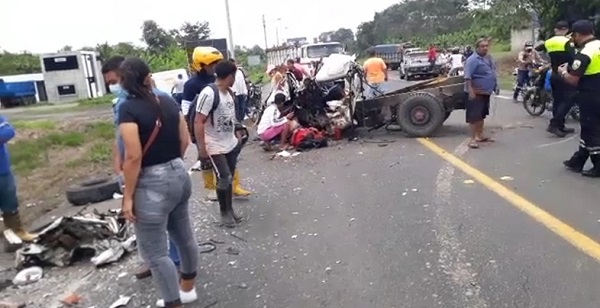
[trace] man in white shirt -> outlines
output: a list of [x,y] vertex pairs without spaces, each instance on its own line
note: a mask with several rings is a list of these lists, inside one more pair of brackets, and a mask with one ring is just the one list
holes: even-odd
[[466,59],[465,58],[461,53],[460,55],[459,49],[455,48],[457,49],[453,49],[449,59],[451,66],[449,75],[452,76],[457,75],[459,71],[463,69],[463,64]]
[[182,99],[183,95],[184,85],[185,83],[183,79],[183,75],[182,74],[178,74],[177,79],[171,91],[172,94],[177,103],[181,106]]
[[[234,92],[235,98],[236,119],[240,124],[244,121],[247,111],[248,90],[247,87],[244,72],[238,67],[235,76],[235,81],[232,87],[232,91]],[[230,59],[231,62],[237,65],[235,59]]]
[[[216,82],[214,86],[207,86],[200,92],[197,102],[194,127],[198,150],[201,160],[209,160],[217,177],[216,184],[216,192],[221,214],[223,225],[227,227],[234,227],[236,223],[241,221],[241,217],[236,215],[232,206],[233,189],[232,185],[238,158],[242,147],[241,136],[236,135],[235,107],[233,96],[230,89],[234,83],[237,67],[229,61],[221,61],[215,65]],[[218,94],[218,105],[215,105],[216,100]]]
[[264,143],[264,148],[267,150],[271,150],[271,144],[276,138],[280,137],[280,150],[284,150],[287,149],[287,142],[293,131],[297,125],[293,120],[294,114],[290,113],[283,117],[281,115],[281,109],[283,109],[284,103],[286,100],[286,95],[283,93],[278,93],[274,95],[274,102],[265,109],[257,127],[257,133]]

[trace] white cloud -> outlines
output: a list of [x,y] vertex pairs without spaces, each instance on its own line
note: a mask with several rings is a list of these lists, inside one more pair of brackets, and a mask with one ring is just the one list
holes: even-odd
[[[142,21],[152,19],[165,28],[177,28],[185,21],[209,21],[214,38],[226,38],[228,34],[224,0],[178,0],[174,1],[138,0],[107,0],[100,2],[85,0],[23,0],[21,1],[3,1],[0,22],[0,48],[14,52],[24,50],[36,52],[54,52],[66,45],[78,48],[85,46],[94,46],[98,43],[108,42],[112,44],[119,42],[129,42],[140,43]],[[275,43],[276,31],[278,27],[280,40],[290,37],[316,37],[319,33],[345,27],[355,30],[361,22],[371,20],[375,12],[382,10],[399,1],[387,0],[371,0],[367,3],[336,0],[229,0],[234,44],[251,47],[256,44],[264,46],[262,17],[264,13],[267,23],[267,39],[270,46]]]

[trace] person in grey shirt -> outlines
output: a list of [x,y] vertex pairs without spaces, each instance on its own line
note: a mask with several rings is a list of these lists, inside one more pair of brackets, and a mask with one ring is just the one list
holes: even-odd
[[489,115],[490,99],[492,93],[498,93],[496,66],[492,58],[488,53],[490,43],[488,39],[482,38],[476,42],[476,51],[466,61],[464,70],[466,101],[466,122],[469,124],[471,132],[471,140],[469,144],[469,148],[479,148],[479,144],[483,142],[493,142],[492,138],[484,136],[483,130],[484,128],[484,121],[487,115]]

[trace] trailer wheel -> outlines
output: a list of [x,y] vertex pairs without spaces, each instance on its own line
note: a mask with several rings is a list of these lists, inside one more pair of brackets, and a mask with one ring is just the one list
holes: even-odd
[[406,134],[410,137],[427,137],[434,133],[439,127],[441,127],[446,117],[446,113],[440,101],[432,94],[424,92],[415,92],[399,105],[397,111],[397,115],[398,123]]

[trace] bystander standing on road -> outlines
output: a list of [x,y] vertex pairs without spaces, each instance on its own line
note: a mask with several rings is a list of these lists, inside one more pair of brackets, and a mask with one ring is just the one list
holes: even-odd
[[17,194],[17,188],[15,178],[12,172],[9,152],[7,143],[16,135],[15,130],[5,117],[0,116],[0,208],[5,228],[12,231],[23,241],[28,242],[33,241],[36,237],[28,232],[22,223],[18,207],[19,205]]
[[238,68],[236,72],[235,81],[232,87],[232,91],[234,92],[235,98],[236,119],[241,124],[244,120],[246,115],[248,95],[248,91],[246,83],[246,78],[244,72],[239,68],[234,58],[229,60]]
[[[569,160],[563,162],[566,167],[585,176],[596,178],[600,177],[600,41],[594,37],[594,24],[587,20],[578,20],[572,26],[572,38],[579,51],[575,56],[571,65],[564,64],[557,69],[563,80],[569,84],[577,87],[576,101],[580,108],[580,123],[581,127],[580,134],[580,144],[578,149]],[[592,169],[583,171],[584,166],[589,157],[594,165]]]
[[183,79],[183,75],[182,74],[178,74],[177,79],[171,91],[176,102],[181,106],[182,99],[183,95],[184,85],[185,83]]
[[438,53],[435,45],[433,44],[431,44],[428,50],[428,58],[430,65],[430,70],[433,70],[437,61],[438,57]]
[[235,111],[232,93],[230,87],[235,83],[236,66],[228,61],[221,61],[215,67],[216,82],[214,87],[205,87],[199,96],[196,112],[195,125],[195,133],[200,156],[203,160],[207,159],[212,163],[217,179],[217,194],[223,225],[227,227],[234,227],[237,222],[241,221],[241,217],[236,215],[233,208],[233,196],[232,179],[236,169],[237,161],[242,145],[241,138],[236,137],[235,124]]
[[544,44],[535,49],[545,51],[550,59],[552,69],[552,73],[550,78],[553,100],[553,116],[548,126],[547,131],[559,137],[565,137],[566,135],[575,131],[574,129],[565,127],[565,119],[574,104],[575,87],[563,81],[558,72],[558,67],[566,63],[572,63],[576,52],[573,44],[570,39],[566,35],[569,31],[569,23],[562,21],[556,24],[554,30],[555,35],[544,42]]
[[[186,118],[190,127],[191,137],[193,143],[197,143],[194,133],[194,121],[196,114],[196,106],[197,102],[195,100],[201,91],[208,85],[215,82],[214,70],[215,64],[224,59],[223,55],[216,49],[212,47],[196,47],[193,52],[191,68],[196,74],[185,83],[182,104],[182,112]],[[204,183],[204,187],[208,192],[207,199],[212,201],[217,200],[215,179],[214,172],[211,164],[202,164],[199,156],[198,161],[192,166],[192,170],[197,171],[202,171]],[[249,191],[242,188],[240,182],[240,176],[238,171],[234,175],[234,195],[239,196],[247,196],[251,194]]]
[[[123,177],[123,163],[125,156],[125,147],[122,138],[118,131],[119,116],[119,109],[121,105],[127,98],[128,92],[121,87],[121,78],[118,73],[118,69],[125,59],[123,56],[114,56],[106,61],[102,67],[101,71],[105,82],[109,87],[110,92],[116,97],[113,103],[114,122],[117,129],[115,141],[113,148],[113,168],[118,177],[121,189],[123,189],[124,184]],[[177,249],[171,240],[169,243],[169,255],[177,267],[180,261]],[[135,275],[139,280],[151,276],[149,265],[145,264],[139,268]],[[155,87],[153,87],[154,94],[161,96],[168,96],[167,94],[160,91]]]
[[[184,155],[190,143],[190,139],[185,119],[170,96],[153,94],[150,69],[144,61],[138,58],[128,58],[121,65],[118,72],[121,77],[120,85],[128,94],[127,98],[120,104],[118,113],[119,131],[125,146],[125,158],[123,162],[123,173],[125,181],[122,208],[122,213],[127,220],[134,223],[138,247],[143,258],[150,267],[153,278],[163,298],[156,303],[160,307],[178,307],[196,300],[195,281],[198,264],[198,248],[191,222],[188,202],[191,195],[191,180],[183,161]],[[181,264],[179,274],[174,263],[168,256],[167,230],[180,252]]]
[[466,122],[469,124],[471,132],[471,139],[468,146],[471,148],[479,148],[480,142],[492,142],[493,138],[484,136],[484,119],[489,115],[490,103],[490,98],[493,93],[498,93],[496,65],[492,57],[488,53],[490,42],[486,39],[479,39],[476,43],[476,49],[474,54],[468,58],[465,64],[464,70],[466,101]]
[[367,94],[368,98],[372,98],[379,95],[384,94],[383,83],[388,81],[388,74],[387,67],[383,59],[376,55],[375,51],[370,51],[369,54],[370,58],[364,62],[363,67],[368,85],[368,89]]

